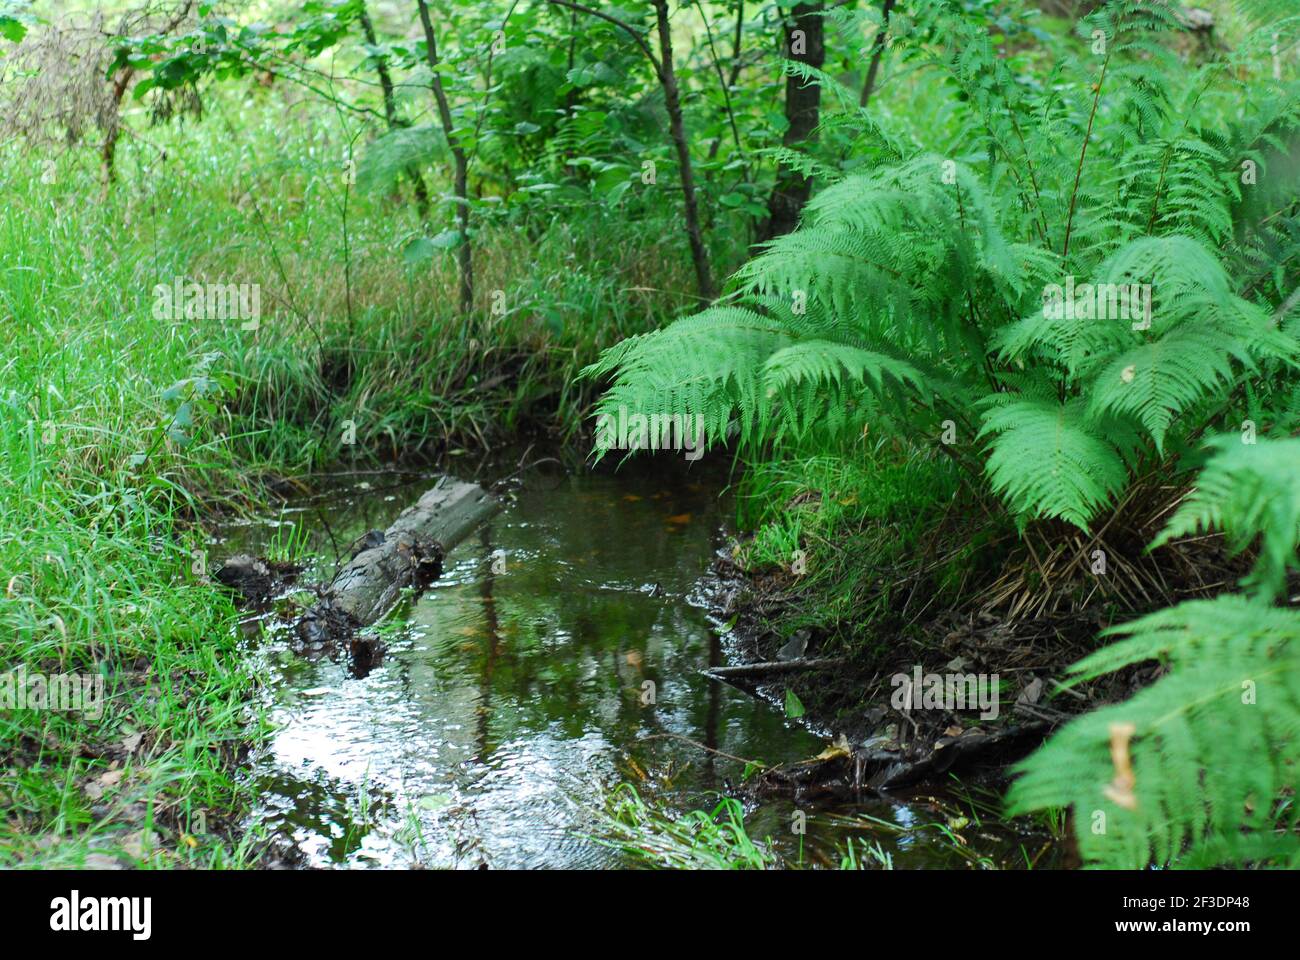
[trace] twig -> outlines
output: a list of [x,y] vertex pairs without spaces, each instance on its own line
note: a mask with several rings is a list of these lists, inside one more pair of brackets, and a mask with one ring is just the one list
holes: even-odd
[[843,665],[848,661],[845,657],[802,659],[797,660],[761,662],[728,667],[715,667],[704,671],[707,675],[721,679],[785,673],[825,669]]
[[671,733],[651,734],[640,739],[644,740],[667,739],[680,740],[707,752],[732,760],[766,769],[768,765],[760,761],[739,757],[716,749],[685,736]]

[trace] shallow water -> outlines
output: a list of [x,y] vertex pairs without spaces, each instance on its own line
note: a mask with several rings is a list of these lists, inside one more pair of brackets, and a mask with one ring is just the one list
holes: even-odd
[[[775,706],[701,674],[704,668],[726,662],[725,628],[704,609],[714,585],[707,572],[731,514],[717,479],[676,467],[671,475],[532,475],[502,513],[447,555],[441,580],[386,619],[384,660],[364,677],[354,677],[345,662],[296,656],[273,628],[251,642],[277,732],[254,766],[262,798],[253,820],[292,845],[308,866],[597,867],[625,864],[621,851],[595,841],[605,796],[621,782],[676,811],[715,804],[717,792],[742,779],[745,764],[713,752],[772,763],[813,757],[827,744]],[[1045,839],[981,817],[949,797],[918,797],[807,811],[806,834],[794,832],[795,810],[778,801],[746,811],[747,830],[795,864],[834,864],[849,837],[874,844],[896,866],[1022,865],[1042,848]],[[225,525],[214,540],[219,554],[264,553],[301,535],[306,541],[304,583],[328,579],[345,547],[369,528],[383,528],[433,481],[427,476],[376,475],[293,502],[275,516]]]

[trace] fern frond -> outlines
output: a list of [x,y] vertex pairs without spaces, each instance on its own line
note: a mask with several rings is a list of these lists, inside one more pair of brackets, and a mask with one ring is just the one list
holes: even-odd
[[379,137],[368,146],[357,168],[357,186],[363,190],[385,190],[390,188],[411,165],[421,166],[440,159],[446,154],[445,140],[438,127],[430,124],[392,130]]
[[1210,443],[1217,451],[1197,477],[1196,486],[1155,541],[1153,548],[1198,531],[1223,531],[1233,549],[1239,551],[1259,540],[1259,554],[1256,566],[1242,584],[1258,595],[1271,598],[1283,594],[1288,570],[1300,568],[1295,552],[1300,542],[1300,439],[1266,440],[1246,444],[1239,436],[1224,436]]
[[1057,517],[1086,530],[1090,520],[1127,482],[1127,471],[1121,455],[1089,424],[1080,400],[1063,405],[1048,401],[1017,400],[1000,403],[985,412],[978,439],[991,437],[985,471],[993,488],[1023,521],[1031,517]]
[[[1213,393],[1221,393],[1233,384],[1232,360],[1234,345],[1208,324],[1187,324],[1175,328],[1154,341],[1132,348],[1111,360],[1092,383],[1088,412],[1090,419],[1112,414],[1132,417],[1141,423],[1154,442],[1158,451],[1163,452],[1165,436],[1175,417]],[[1249,356],[1238,354],[1237,359],[1249,362]]]
[[[1243,864],[1248,858],[1266,862],[1295,856],[1296,806],[1279,807],[1275,801],[1300,787],[1295,747],[1300,733],[1300,612],[1270,607],[1235,595],[1187,602],[1106,632],[1124,638],[1071,668],[1082,679],[1157,657],[1169,660],[1168,674],[1126,702],[1086,714],[1059,730],[1047,744],[1015,769],[1022,774],[1008,794],[1009,812],[1021,813],[1053,806],[1074,806],[1080,853],[1089,865],[1140,869],[1152,864]],[[1131,771],[1115,757],[1131,753]]]

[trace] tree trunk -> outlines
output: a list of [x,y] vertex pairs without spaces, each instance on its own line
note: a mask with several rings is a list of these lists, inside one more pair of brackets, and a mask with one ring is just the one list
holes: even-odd
[[686,225],[697,281],[699,296],[706,301],[713,301],[715,293],[708,255],[703,239],[699,218],[692,163],[684,128],[679,92],[673,59],[667,0],[653,0],[656,11],[661,54],[659,77],[665,96],[665,105],[669,118],[671,134],[679,161],[679,173],[683,191]]
[[436,101],[440,120],[453,160],[454,172],[453,189],[456,200],[460,242],[457,251],[460,279],[460,311],[467,315],[473,307],[473,277],[472,250],[469,234],[470,209],[468,187],[467,156],[455,132],[449,103],[438,68],[439,64],[435,35],[426,0],[417,0],[421,22],[426,40],[426,58],[432,73],[431,87]]
[[881,9],[882,15],[882,25],[874,41],[872,56],[859,101],[860,106],[864,108],[868,105],[874,89],[885,46],[886,37],[891,13],[896,0],[883,0]]
[[[382,92],[386,120],[389,129],[394,130],[408,125],[397,116],[394,87],[386,59],[376,56],[376,69]],[[421,224],[428,228],[430,203],[427,187],[417,166],[413,164],[408,166],[405,172],[413,187],[418,212]],[[359,11],[359,18],[367,43],[373,47],[378,45],[375,30],[363,1]]]
[[356,554],[321,593],[321,600],[306,613],[296,627],[303,642],[316,643],[348,637],[353,630],[376,623],[393,604],[403,588],[421,583],[422,576],[437,577],[443,555],[467,536],[485,519],[501,508],[501,502],[477,485],[445,478],[421,496],[417,503],[403,511],[386,531],[370,535],[372,544]]
[[[785,39],[790,58],[820,69],[825,59],[823,20],[824,2],[817,0],[795,6],[785,26]],[[764,240],[790,232],[797,226],[801,210],[811,195],[811,180],[796,171],[785,168],[780,170],[768,206],[768,219],[761,233]],[[819,84],[791,75],[786,78],[785,115],[788,125],[782,142],[790,149],[812,138],[819,121],[821,92]]]
[[116,179],[115,157],[117,144],[121,130],[121,118],[120,109],[121,103],[134,72],[133,68],[128,67],[124,69],[112,85],[112,94],[113,106],[108,125],[105,130],[105,138],[101,151],[102,174],[103,188],[105,193]]

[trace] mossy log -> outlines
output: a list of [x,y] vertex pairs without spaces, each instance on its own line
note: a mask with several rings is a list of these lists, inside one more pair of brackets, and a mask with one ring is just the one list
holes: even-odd
[[500,500],[476,484],[443,478],[413,505],[404,510],[385,532],[374,531],[363,538],[362,547],[320,593],[320,599],[298,622],[295,629],[302,642],[311,644],[344,639],[357,629],[375,623],[388,611],[404,588],[430,582],[440,574],[443,555],[477,528],[479,524],[501,508]]

